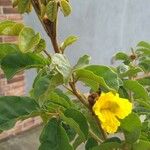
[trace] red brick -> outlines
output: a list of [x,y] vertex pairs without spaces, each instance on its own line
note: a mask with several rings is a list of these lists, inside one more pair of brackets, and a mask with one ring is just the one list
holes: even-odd
[[0,0],[0,6],[8,6],[12,5],[11,0]]
[[18,13],[17,9],[10,7],[4,7],[3,9],[3,13],[6,14],[17,14]]

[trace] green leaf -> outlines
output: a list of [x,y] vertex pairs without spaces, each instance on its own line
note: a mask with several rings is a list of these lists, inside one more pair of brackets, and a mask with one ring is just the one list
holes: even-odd
[[71,106],[71,102],[69,98],[68,99],[68,95],[67,97],[60,89],[55,89],[53,92],[49,93],[48,98],[47,96],[48,100],[48,103],[53,103],[61,106],[65,108],[70,108]]
[[139,138],[141,131],[141,122],[138,116],[134,113],[133,113],[129,115],[125,118],[126,119],[121,120],[121,128],[123,129],[125,136],[126,142],[130,143],[134,143]]
[[141,56],[146,56],[149,57],[150,55],[150,49],[144,48],[139,48],[141,49],[137,49],[136,52],[138,55],[140,51],[140,54],[142,54],[138,56],[140,57]]
[[143,47],[149,49],[150,49],[150,44],[146,42],[142,41],[140,42],[139,42],[137,46],[139,47]]
[[72,128],[74,129],[79,136],[81,141],[82,141],[82,142],[86,140],[84,133],[80,127],[78,123],[79,122],[77,122],[73,119],[69,117],[65,116],[66,115],[61,113],[61,119]]
[[41,39],[38,44],[38,45],[35,46],[35,50],[34,51],[35,53],[39,53],[46,49],[46,43],[44,39]]
[[66,48],[67,47],[71,45],[78,40],[78,37],[74,36],[69,36],[69,37],[65,39],[63,43],[62,43],[60,47],[63,52]]
[[[65,97],[61,92],[57,90],[57,92],[56,94],[55,88],[63,83],[63,79],[61,75],[59,74],[54,75],[50,74],[48,75],[39,76],[34,83],[34,84],[33,88],[31,92],[32,92],[32,96],[39,101],[42,106],[43,104],[43,103],[47,102],[50,97],[49,96],[56,95],[56,98],[59,98],[60,97],[59,94],[62,96],[62,100],[63,99],[67,99],[66,102],[67,101],[71,101],[68,99],[67,98],[67,96]],[[63,101],[61,102],[61,99],[59,99],[59,102],[62,103],[63,103]],[[54,93],[51,95],[52,91]],[[55,101],[55,99],[52,100]],[[52,103],[48,104],[51,105],[51,104]],[[56,100],[57,102],[57,99]]]
[[18,120],[22,119],[24,117],[30,116],[32,112],[38,111],[39,107],[35,101],[34,99],[27,97],[8,96],[4,96],[6,97],[0,97],[0,126],[0,130],[5,130],[9,129],[13,127],[17,121]]
[[62,125],[66,132],[69,138],[70,142],[74,140],[76,136],[76,133],[74,129],[67,124],[63,122],[62,121]]
[[4,43],[0,43],[0,62],[2,58],[3,58],[8,54],[15,53],[19,51],[19,49],[17,45],[16,44]]
[[89,138],[86,143],[85,148],[85,150],[92,150],[92,148],[98,145],[98,142],[93,138]]
[[31,7],[30,9],[31,5],[30,7],[31,1],[29,0],[19,0],[18,3],[18,9],[19,13],[24,14],[22,13],[28,12],[26,13],[30,12]]
[[96,135],[99,137],[102,137],[103,139],[101,132],[99,128],[99,125],[98,125],[96,120],[94,116],[90,113],[89,112],[85,112],[84,114],[87,119],[89,126],[90,130]]
[[41,13],[40,14],[41,18],[44,18],[46,11],[46,6],[43,4],[41,4]]
[[85,56],[80,57],[76,65],[75,65],[73,70],[81,69],[82,68],[86,67],[89,63],[91,59],[91,57],[87,55],[83,55]]
[[124,64],[129,64],[130,63],[130,59],[128,55],[127,54],[122,52],[118,52],[114,57],[115,60],[120,60],[124,61]]
[[15,36],[19,35],[19,34],[23,28],[25,26],[21,23],[18,23],[13,21],[8,20],[0,22],[0,35],[6,35]]
[[133,144],[133,150],[150,150],[150,142],[149,141],[139,140],[139,141]]
[[56,20],[58,8],[57,9],[58,5],[57,7],[57,2],[55,0],[51,0],[51,2],[50,0],[46,7],[46,11],[48,18],[51,22],[54,22]]
[[88,86],[92,88],[92,90],[96,91],[100,88],[98,87],[103,87],[105,89],[110,90],[114,90],[110,88],[109,88],[107,84],[106,83],[103,78],[96,75],[91,71],[85,69],[81,69],[76,72],[76,76],[78,80],[83,82]]
[[70,6],[69,2],[68,2],[65,0],[61,0],[60,2],[60,6],[62,11],[64,15],[65,16],[71,15],[70,14],[72,10],[71,6]]
[[118,148],[122,147],[121,146],[121,144],[117,142],[105,142],[103,143],[98,146],[93,148],[92,150],[112,150]]
[[146,77],[144,78],[138,79],[137,81],[142,85],[146,86],[150,86],[150,77]]
[[89,127],[87,121],[84,115],[80,112],[74,109],[67,109],[64,113],[65,116],[69,118],[71,118],[77,123],[78,123],[79,126],[81,130],[84,134],[84,135],[86,139],[88,135]]
[[73,150],[72,146],[69,144],[69,140],[64,128],[61,125],[60,121],[58,119],[54,118],[52,118],[47,124],[44,128],[41,134],[40,139],[41,144],[39,148],[39,150],[62,150],[60,149],[65,150],[65,149],[68,150]]
[[62,74],[62,75],[64,78],[65,82],[69,81],[72,71],[72,68],[68,60],[65,56],[66,55],[60,54],[56,53],[58,54],[54,54],[52,57],[52,64],[57,71],[61,74]]
[[99,88],[100,87],[101,87],[108,91],[117,91],[119,87],[119,80],[117,74],[111,69],[109,67],[97,65],[93,65],[86,67],[83,69],[81,69],[76,72],[77,76],[77,78],[81,81],[82,81],[86,84],[92,88],[92,89],[97,91]]
[[127,71],[121,74],[121,77],[132,77],[136,76],[139,72],[143,72],[142,68],[138,67],[134,67],[132,68],[131,68]]
[[106,66],[94,65],[92,65],[85,68],[86,69],[92,71],[93,73],[103,78],[108,86],[113,89],[118,90],[119,86],[119,82],[118,79],[119,81],[117,74],[110,68]]
[[148,93],[141,84],[140,84],[136,81],[131,80],[127,80],[125,81],[124,82],[124,87],[132,91],[138,98],[143,98],[146,102],[149,98]]
[[26,52],[33,51],[34,48],[39,44],[40,40],[40,35],[38,32],[36,35],[33,29],[28,27],[24,27],[20,33],[19,36],[19,47],[22,52]]
[[140,60],[139,65],[144,71],[149,73],[150,71],[150,59],[145,59],[141,61]]
[[38,79],[37,80],[34,84],[33,91],[32,90],[33,94],[32,92],[33,96],[33,98],[34,96],[36,100],[37,99],[41,96],[42,98],[44,93],[45,93],[49,86],[50,82],[50,77],[48,75],[44,75],[46,76],[43,76]]
[[41,68],[47,64],[46,60],[42,57],[38,55],[31,53],[11,53],[13,54],[9,54],[2,59],[1,66],[7,78],[8,79],[12,78],[16,73],[25,69],[34,68]]

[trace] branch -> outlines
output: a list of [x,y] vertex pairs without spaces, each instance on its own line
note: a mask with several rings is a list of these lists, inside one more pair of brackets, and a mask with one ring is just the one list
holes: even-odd
[[40,5],[38,1],[36,0],[31,0],[32,4],[33,7],[43,27],[49,37],[50,37],[51,41],[52,44],[54,49],[55,53],[59,53],[61,52],[59,46],[58,47],[57,36],[57,16],[56,19],[54,22],[52,22],[47,18],[43,18],[43,20],[40,16]]
[[149,73],[142,75],[135,78],[135,80],[140,80],[141,79],[150,77],[150,73]]
[[88,105],[87,101],[81,93],[77,90],[74,82],[69,82],[69,84],[72,90],[72,92],[84,105],[89,109],[90,109],[89,104]]

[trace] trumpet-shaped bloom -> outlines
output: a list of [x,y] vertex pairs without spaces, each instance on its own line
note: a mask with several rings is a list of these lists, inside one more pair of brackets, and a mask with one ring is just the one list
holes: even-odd
[[119,97],[119,94],[114,94],[111,92],[107,92],[109,93],[102,93],[101,95],[96,102],[93,107],[93,110],[95,114],[96,114],[99,119],[101,123],[102,128],[107,132],[110,133],[115,133],[120,125],[120,123],[119,119],[123,119],[131,113],[132,109],[132,103],[129,102],[129,100],[122,98]]

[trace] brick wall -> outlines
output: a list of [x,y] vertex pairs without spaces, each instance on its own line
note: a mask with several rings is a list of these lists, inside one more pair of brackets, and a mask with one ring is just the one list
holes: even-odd
[[[1,69],[0,72],[0,93],[1,97],[3,94],[4,96],[9,95],[13,95],[20,96],[25,94],[25,79],[24,72],[19,73],[12,79],[8,81],[6,79]],[[17,122],[15,127],[12,129],[8,131],[6,131],[0,134],[0,140],[8,138],[21,133],[30,129],[40,124],[41,124],[41,119],[38,117],[34,118],[30,118],[26,120]],[[22,22],[22,16],[18,13],[16,9],[12,8],[11,1],[12,0],[0,0],[0,21],[8,19],[9,20],[17,21],[18,22]],[[0,36],[0,43],[5,42],[9,42],[16,43],[18,39],[14,36]]]

